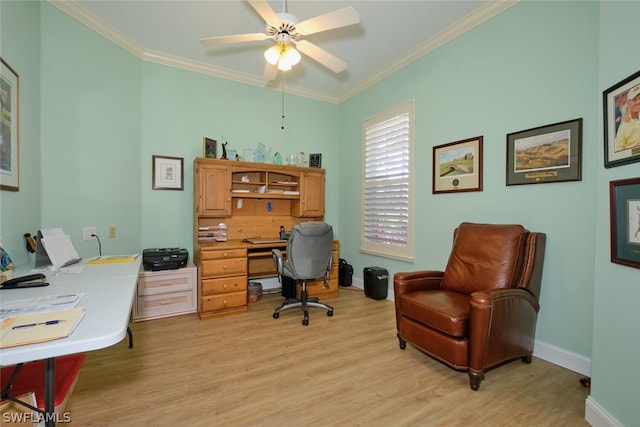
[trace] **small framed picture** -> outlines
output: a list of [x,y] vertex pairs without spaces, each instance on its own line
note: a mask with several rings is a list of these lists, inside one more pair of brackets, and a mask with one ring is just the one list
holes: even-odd
[[309,167],[316,168],[321,168],[322,166],[322,154],[320,153],[313,153],[315,154],[310,154],[309,165]]
[[638,130],[640,126],[640,70],[620,82],[609,88],[603,92],[604,120],[604,167],[608,168],[640,161],[640,134]]
[[171,157],[152,155],[152,188],[155,190],[183,190],[183,184],[184,172],[183,167],[184,159],[179,157]]
[[483,135],[471,138],[433,147],[433,194],[444,193],[482,191]]
[[631,178],[610,182],[610,216],[611,250],[611,262],[637,268],[640,268],[640,178]]
[[572,120],[556,123],[508,134],[507,139],[506,185],[537,184],[554,182],[581,181],[582,122],[582,118]]
[[203,157],[208,158],[217,158],[217,142],[216,140],[205,137],[203,137]]

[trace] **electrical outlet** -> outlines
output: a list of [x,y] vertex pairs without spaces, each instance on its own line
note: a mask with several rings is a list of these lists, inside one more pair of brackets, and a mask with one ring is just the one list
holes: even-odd
[[91,240],[96,238],[91,236],[93,235],[91,234],[97,234],[95,225],[90,227],[83,227],[83,240]]
[[116,236],[116,228],[115,226],[111,226],[110,228],[109,226],[109,238],[115,238]]

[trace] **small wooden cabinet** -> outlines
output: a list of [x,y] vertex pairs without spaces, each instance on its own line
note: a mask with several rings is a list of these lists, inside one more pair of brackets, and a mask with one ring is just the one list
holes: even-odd
[[175,270],[151,271],[141,271],[138,276],[137,289],[133,307],[133,321],[141,321],[196,312],[196,300],[195,302],[197,270],[193,264],[189,264],[187,267]]
[[247,286],[248,282],[247,269],[247,247],[242,245],[210,244],[212,245],[202,244],[196,255],[196,262],[199,266],[198,311],[200,319],[220,317],[247,312]]
[[199,166],[196,177],[198,190],[195,194],[196,198],[195,203],[198,217],[223,217],[231,214],[231,198],[230,193],[231,189],[230,178],[227,167],[208,164],[204,164]]

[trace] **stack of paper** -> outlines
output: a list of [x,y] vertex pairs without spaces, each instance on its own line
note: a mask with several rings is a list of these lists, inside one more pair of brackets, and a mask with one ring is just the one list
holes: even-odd
[[81,260],[69,236],[60,228],[49,229],[41,230],[42,236],[39,241],[43,246],[53,266],[59,267],[66,266]]
[[9,317],[0,324],[0,348],[6,348],[29,344],[54,340],[68,337],[73,331],[85,314],[84,307],[72,308],[74,309],[53,311],[21,315],[13,317]]

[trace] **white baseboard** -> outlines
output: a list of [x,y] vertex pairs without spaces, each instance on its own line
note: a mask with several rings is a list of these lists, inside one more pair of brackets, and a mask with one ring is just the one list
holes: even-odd
[[586,376],[591,376],[591,360],[583,356],[558,347],[538,340],[536,340],[534,344],[534,356],[538,357],[549,362]]
[[585,411],[585,419],[591,426],[596,427],[622,427],[622,424],[621,424],[598,404],[591,396],[588,396],[586,400]]

